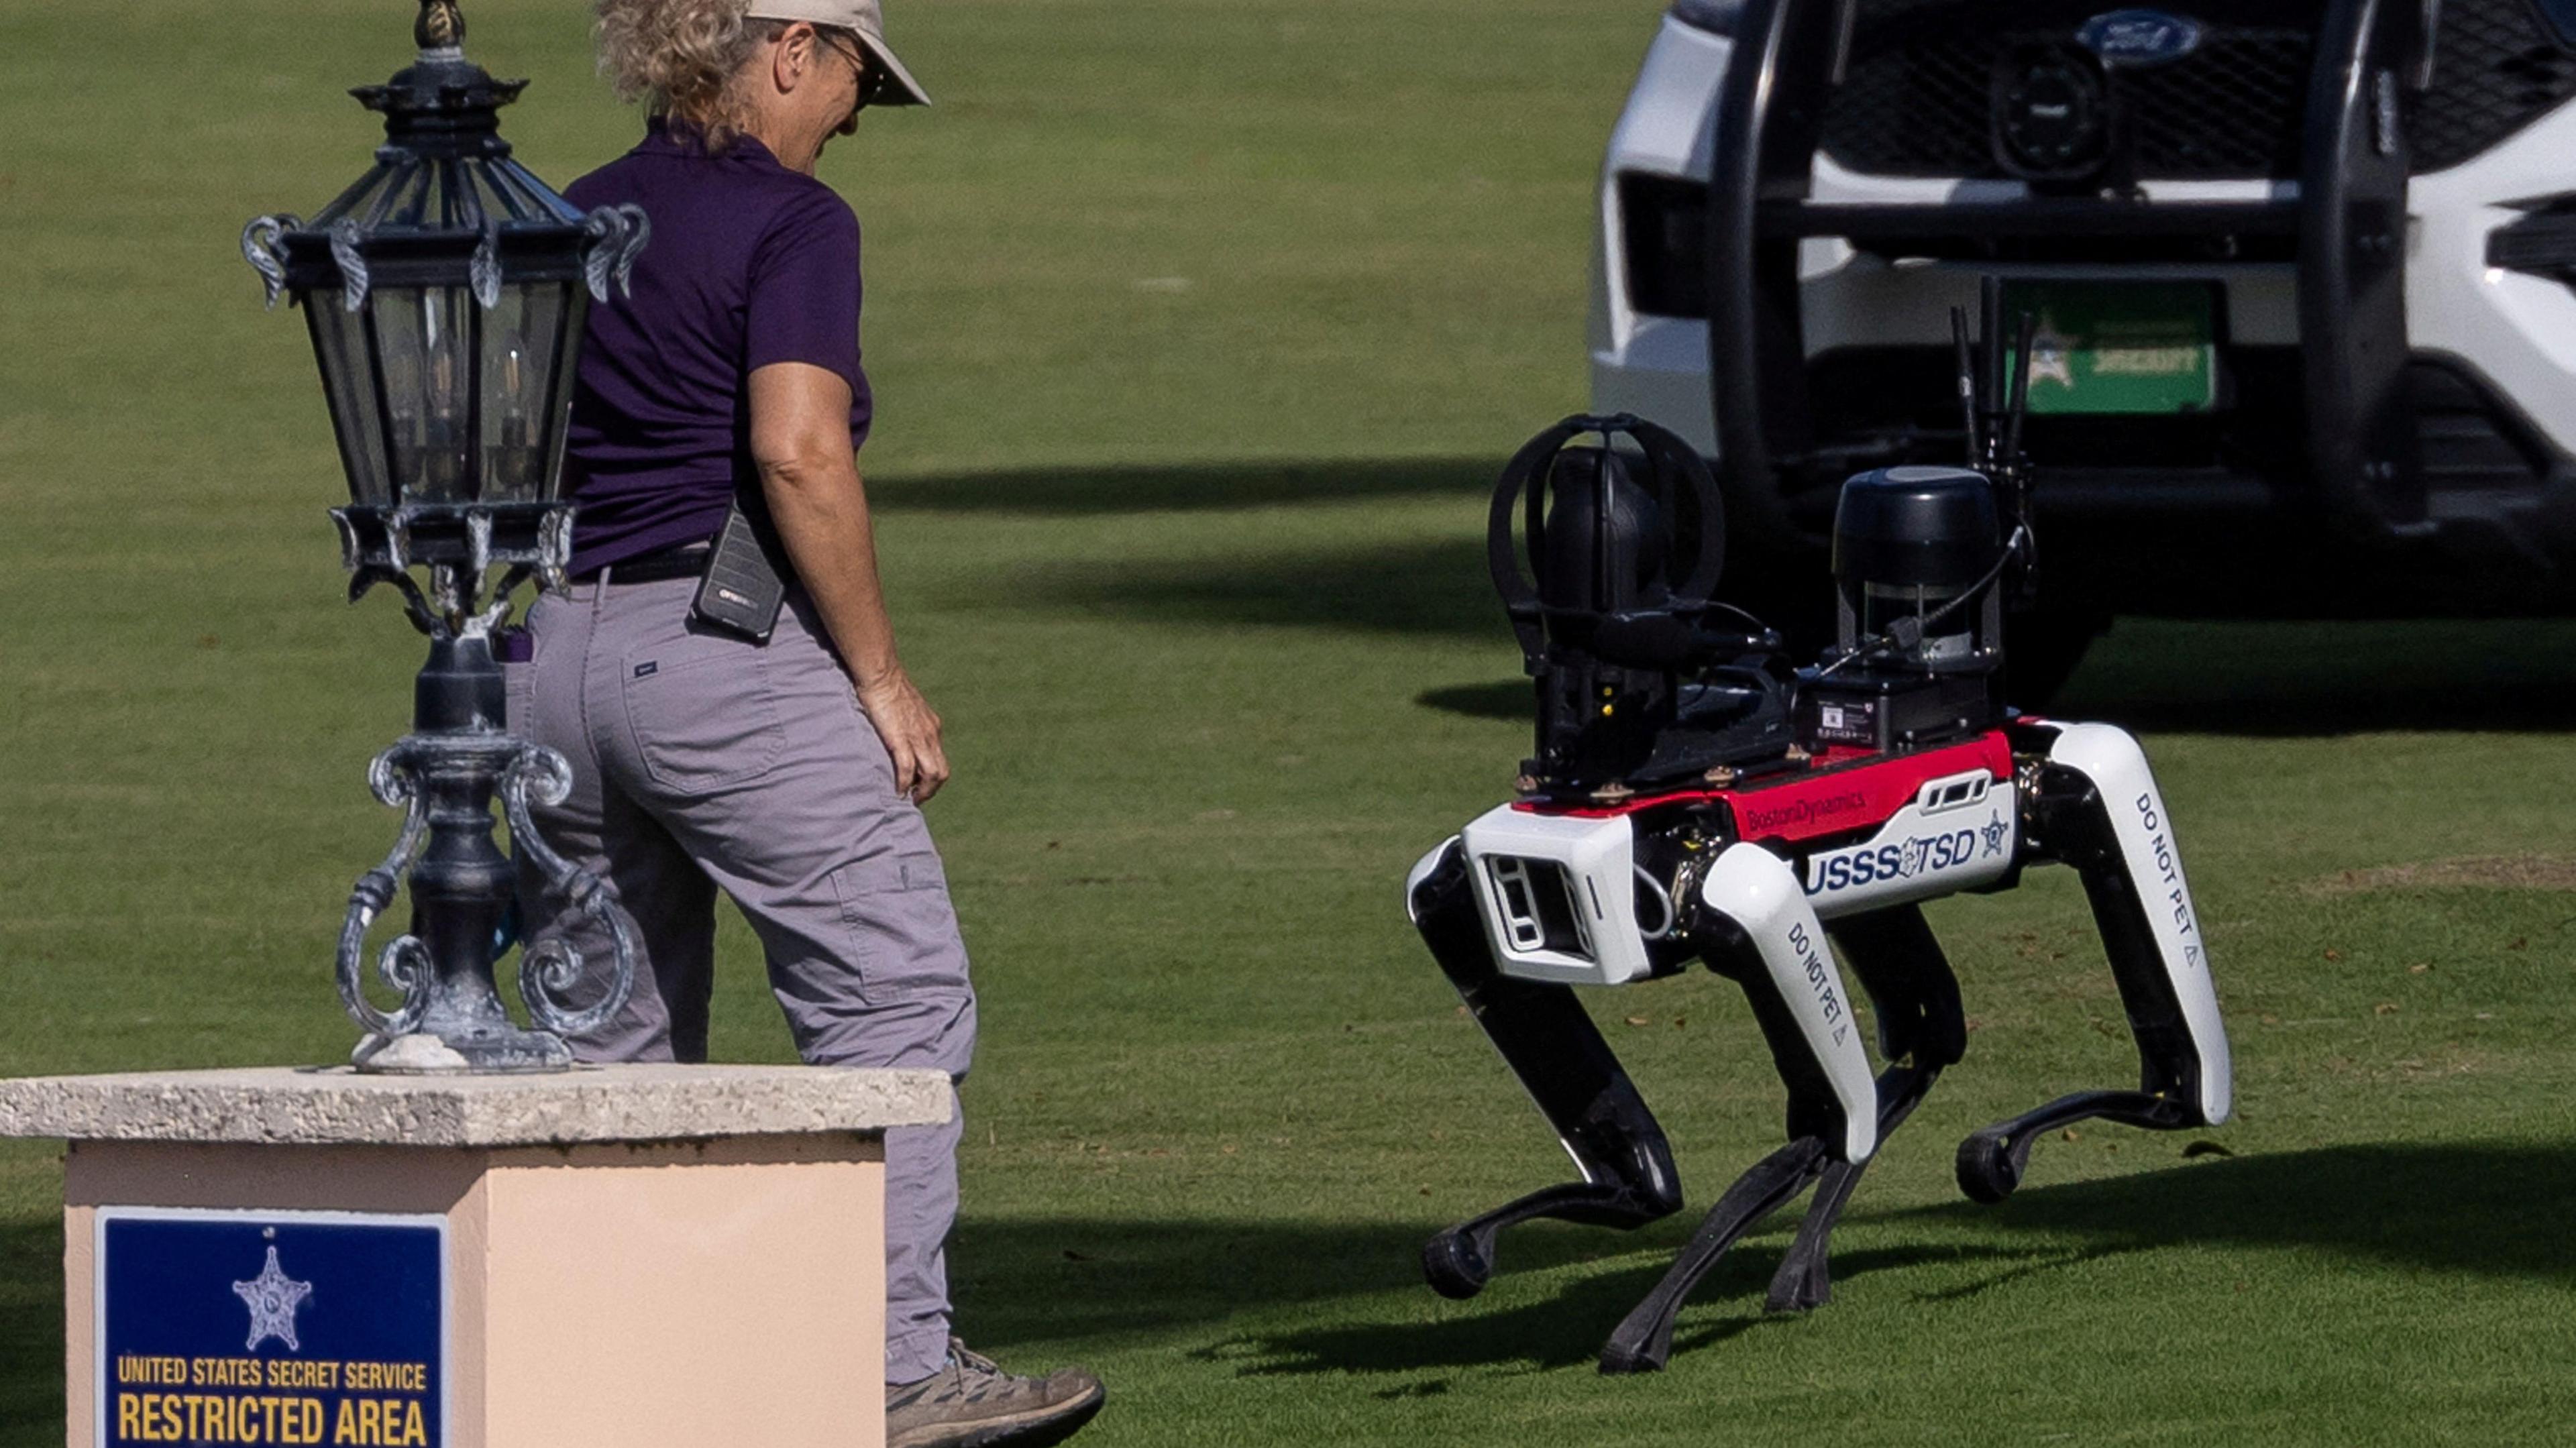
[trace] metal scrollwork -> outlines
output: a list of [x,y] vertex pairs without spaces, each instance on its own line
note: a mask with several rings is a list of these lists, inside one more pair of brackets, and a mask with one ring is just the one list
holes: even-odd
[[[429,605],[435,616],[440,619],[442,628],[449,627],[448,621],[460,618],[464,612],[471,585],[459,567],[441,564],[430,567]],[[479,585],[479,574],[474,576],[474,583]]]
[[536,567],[540,588],[560,591],[568,586],[567,568],[571,552],[572,527],[575,514],[573,508],[566,507],[549,512],[539,523]]
[[243,257],[260,275],[264,289],[266,307],[272,311],[284,288],[286,268],[281,242],[285,233],[301,226],[300,219],[290,214],[272,214],[253,218],[245,227],[240,238]]
[[380,1010],[366,996],[364,982],[365,937],[373,922],[394,900],[402,870],[428,831],[427,811],[407,767],[390,750],[374,759],[369,772],[370,787],[380,802],[406,810],[396,844],[379,865],[362,876],[354,885],[339,942],[336,976],[340,995],[349,1014],[364,1028],[387,1039],[417,1031],[431,1003],[434,968],[424,944],[408,933],[386,944],[376,961],[380,979],[404,996],[402,1006],[390,1013]]
[[624,203],[617,208],[625,220],[626,230],[614,267],[614,278],[621,293],[631,295],[631,276],[634,264],[650,240],[651,226],[649,215],[639,203]]
[[507,569],[491,593],[488,605],[468,619],[462,632],[467,636],[486,635],[506,622],[513,608],[513,593],[534,573],[530,566],[522,564]]
[[583,220],[588,239],[582,256],[586,285],[594,301],[605,304],[609,299],[609,285],[616,257],[621,248],[624,220],[613,207],[602,207],[591,210]]
[[564,934],[551,929],[530,931],[522,949],[520,992],[535,1027],[569,1037],[596,1029],[623,1007],[632,992],[635,970],[634,923],[620,902],[614,885],[595,873],[572,865],[545,842],[534,821],[531,802],[553,805],[567,798],[572,784],[571,768],[563,754],[532,744],[521,749],[504,769],[499,792],[514,846],[537,864],[548,880],[548,893],[567,902],[556,923],[576,913],[605,929],[612,943],[612,967],[604,993],[586,1009],[574,1010],[564,998],[584,977],[584,958]]
[[466,565],[466,575],[470,582],[467,596],[469,603],[474,590],[479,588],[492,563],[493,555],[493,521],[489,513],[475,512],[467,517],[468,559]]
[[374,564],[362,564],[352,570],[348,594],[349,602],[355,604],[378,584],[393,586],[402,595],[407,616],[420,633],[434,637],[444,632],[445,625],[432,610],[426,598],[408,573]]
[[595,208],[584,217],[584,228],[589,238],[583,260],[586,284],[595,302],[608,302],[612,280],[620,293],[631,295],[631,272],[634,264],[650,238],[650,221],[642,206],[629,203]]
[[330,230],[329,239],[332,254],[342,273],[344,310],[354,313],[362,309],[370,288],[369,271],[360,247],[366,236],[356,219],[343,216]]

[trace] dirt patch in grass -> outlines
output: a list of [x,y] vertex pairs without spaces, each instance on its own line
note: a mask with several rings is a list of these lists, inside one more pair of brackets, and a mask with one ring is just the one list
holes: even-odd
[[2576,891],[2576,859],[2538,854],[2463,857],[2343,871],[2307,883],[2302,888],[2311,895],[2336,895],[2401,889],[2454,888],[2517,890]]

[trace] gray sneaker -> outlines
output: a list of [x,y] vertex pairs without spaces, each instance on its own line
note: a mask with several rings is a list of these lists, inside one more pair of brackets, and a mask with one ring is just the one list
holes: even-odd
[[1061,1442],[1086,1424],[1105,1402],[1105,1389],[1097,1378],[1082,1369],[1064,1369],[1044,1378],[1012,1375],[952,1337],[947,1365],[921,1382],[889,1388],[887,1398],[887,1448],[1040,1448]]

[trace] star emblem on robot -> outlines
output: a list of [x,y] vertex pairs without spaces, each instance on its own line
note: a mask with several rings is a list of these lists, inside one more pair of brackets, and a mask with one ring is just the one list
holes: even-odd
[[310,1283],[291,1279],[281,1268],[276,1246],[268,1246],[264,1268],[256,1278],[232,1283],[232,1290],[249,1309],[251,1322],[245,1351],[254,1351],[271,1338],[281,1340],[289,1351],[300,1351],[294,1315],[313,1290]]

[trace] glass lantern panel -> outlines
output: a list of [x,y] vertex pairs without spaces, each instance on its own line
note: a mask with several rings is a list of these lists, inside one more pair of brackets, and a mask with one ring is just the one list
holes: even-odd
[[566,281],[560,293],[565,303],[565,318],[560,335],[552,390],[547,400],[546,471],[548,496],[560,493],[562,463],[577,372],[577,361],[585,334],[587,314],[592,300],[581,282]]
[[480,423],[485,500],[500,502],[526,502],[547,499],[554,492],[551,411],[566,324],[565,284],[553,281],[504,284],[497,305],[483,317]]
[[384,394],[392,428],[392,467],[399,501],[405,504],[453,504],[473,501],[472,432],[475,303],[465,286],[378,289],[370,299],[382,364]]
[[337,288],[308,294],[302,299],[324,383],[327,400],[353,503],[384,505],[393,501],[374,361],[365,338],[365,314],[346,311]]

